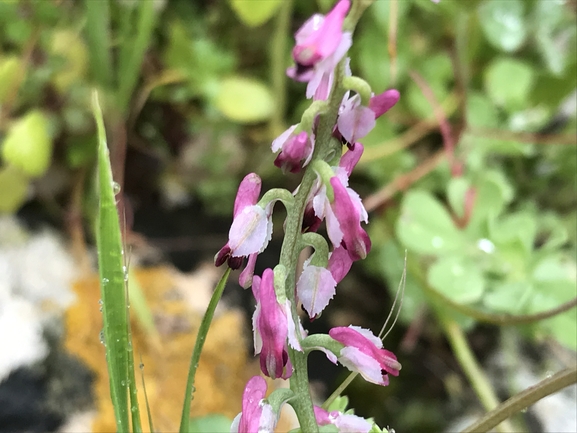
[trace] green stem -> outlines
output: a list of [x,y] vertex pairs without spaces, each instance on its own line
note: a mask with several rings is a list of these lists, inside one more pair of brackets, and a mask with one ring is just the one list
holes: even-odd
[[498,424],[516,413],[533,404],[545,397],[566,387],[577,383],[577,366],[564,370],[515,395],[462,431],[462,433],[482,433],[487,432]]
[[[287,211],[285,234],[280,256],[280,264],[287,269],[286,294],[292,305],[292,313],[295,323],[299,323],[295,294],[296,269],[300,248],[302,222],[308,196],[317,176],[310,164],[305,170],[301,184],[295,198],[294,207]],[[302,431],[309,433],[319,432],[314,413],[308,382],[307,354],[290,349],[289,353],[294,369],[290,384],[295,396],[291,403],[295,409]],[[344,68],[342,62],[335,69],[335,81],[326,112],[321,114],[317,130],[315,148],[312,159],[326,159],[339,150],[342,145],[332,137],[332,131],[336,121],[339,107],[345,92],[342,83]]]
[[186,387],[185,396],[181,418],[179,433],[189,433],[190,409],[191,403],[193,398],[195,374],[198,367],[203,346],[205,342],[216,307],[222,295],[231,270],[229,267],[220,280],[211,298],[208,306],[199,328],[190,364]]
[[[500,403],[488,379],[475,358],[473,353],[461,328],[454,320],[444,317],[440,320],[455,355],[483,406],[489,411],[497,407]],[[514,430],[511,424],[507,421],[504,421],[496,427],[498,432],[513,432]]]

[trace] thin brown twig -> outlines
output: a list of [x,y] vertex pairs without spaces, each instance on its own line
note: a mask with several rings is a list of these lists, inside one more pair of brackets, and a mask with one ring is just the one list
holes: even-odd
[[563,135],[553,134],[544,134],[525,132],[516,132],[504,130],[473,127],[469,127],[467,132],[475,136],[486,138],[508,140],[529,144],[533,143],[545,145],[577,145],[577,136],[568,134]]
[[433,170],[444,160],[446,153],[444,150],[440,150],[408,173],[399,176],[390,183],[375,193],[363,200],[366,210],[369,212],[374,210],[385,203],[393,197],[397,192],[405,190],[418,180],[420,179]]
[[500,423],[518,412],[542,399],[543,398],[577,382],[577,367],[575,367],[563,370],[531,387],[517,394],[504,402],[477,421],[463,430],[462,433],[480,433],[487,432]]

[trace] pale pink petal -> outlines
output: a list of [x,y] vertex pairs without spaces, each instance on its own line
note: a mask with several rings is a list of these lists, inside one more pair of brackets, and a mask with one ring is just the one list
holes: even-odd
[[[287,299],[284,306],[285,314],[287,318],[288,338],[288,343],[294,350],[303,351],[298,337],[297,336],[297,329],[292,316],[291,309],[291,302]],[[299,329],[300,337],[303,338],[307,335],[299,320]]]
[[369,433],[372,427],[372,423],[363,418],[353,414],[346,414],[335,411],[330,413],[330,415],[333,420],[332,424],[338,428],[339,433]]
[[277,137],[272,143],[271,148],[273,152],[276,152],[280,150],[288,139],[292,134],[297,125],[293,125],[290,127]]
[[360,373],[364,379],[370,382],[384,386],[388,385],[388,376],[382,374],[380,363],[372,357],[362,352],[355,347],[346,347],[341,350],[339,358],[338,357],[340,363],[351,371]]
[[247,264],[244,269],[239,276],[239,283],[242,287],[246,289],[252,285],[253,276],[257,258],[258,254],[254,253],[249,255]]
[[348,143],[354,143],[359,139],[367,135],[374,127],[376,123],[375,118],[375,113],[370,108],[359,105],[350,110],[344,111],[339,115],[337,122],[338,130]]
[[245,256],[263,251],[270,239],[271,235],[271,230],[265,210],[259,206],[253,205],[244,208],[241,213],[237,215],[232,224],[229,233],[229,246],[233,257]]
[[313,318],[322,312],[334,295],[336,291],[336,282],[331,273],[328,269],[316,266],[306,266],[303,271],[297,283],[297,295],[308,315]]
[[344,238],[344,234],[338,219],[333,210],[330,206],[326,206],[325,217],[326,221],[327,233],[334,247],[336,248],[340,245]]

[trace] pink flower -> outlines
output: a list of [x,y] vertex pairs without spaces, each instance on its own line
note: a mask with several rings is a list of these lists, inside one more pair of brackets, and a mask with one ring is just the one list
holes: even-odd
[[[269,268],[263,272],[262,279],[257,276],[253,277],[252,291],[258,303],[253,318],[253,326],[255,354],[260,354],[260,362],[262,373],[274,379],[278,377],[287,378],[292,375],[292,366],[288,356],[287,339],[293,349],[302,350],[298,339],[296,335],[295,326],[291,313],[291,303],[287,298],[283,304],[278,302],[274,288],[274,272]],[[301,327],[300,332],[304,332]]]
[[320,426],[333,425],[337,428],[339,433],[368,433],[372,427],[373,424],[363,418],[352,414],[347,414],[337,411],[333,411],[329,412],[317,406],[314,406],[314,410],[316,421]]
[[271,405],[264,400],[267,391],[267,387],[265,379],[259,376],[254,376],[248,382],[243,393],[242,404],[242,412],[237,415],[233,421],[230,429],[231,433],[273,432],[277,422],[277,416],[274,412]]
[[311,319],[315,319],[317,315],[321,313],[336,293],[336,285],[341,281],[351,268],[352,261],[348,253],[343,247],[339,247],[329,254],[328,268],[311,265],[307,261],[297,283],[297,295],[303,307]]
[[382,348],[382,341],[369,330],[352,325],[348,327],[336,327],[330,330],[329,334],[332,338],[345,346],[337,356],[339,362],[350,370],[359,373],[368,381],[377,384],[385,386],[389,384],[388,373],[398,377],[401,365],[393,353]]
[[295,135],[294,131],[297,125],[293,125],[274,140],[271,147],[273,152],[281,150],[274,163],[278,167],[286,171],[293,173],[300,171],[302,167],[306,166],[310,161],[314,147],[314,140],[305,130]]
[[400,95],[397,90],[392,89],[386,91],[381,94],[371,97],[368,107],[362,106],[360,101],[360,96],[357,94],[351,97],[345,96],[339,111],[339,116],[337,122],[338,131],[345,140],[349,143],[354,143],[359,139],[367,135],[375,127],[376,119],[388,111],[398,102]]
[[350,7],[350,0],[340,0],[330,12],[325,16],[318,13],[305,22],[295,35],[296,44],[292,53],[297,66],[287,69],[287,74],[295,80],[309,83],[307,87],[307,98],[326,99],[332,85],[333,72],[336,66],[346,53],[352,44],[351,33],[342,31],[343,22]]
[[348,252],[353,261],[364,259],[370,250],[371,244],[369,237],[361,226],[361,222],[368,222],[368,215],[358,194],[348,186],[348,178],[363,153],[363,146],[359,143],[355,143],[342,157],[338,167],[333,168],[335,175],[329,180],[334,193],[334,198],[331,202],[327,195],[327,187],[319,178],[307,200],[303,222],[303,229],[314,232],[319,226],[321,221],[325,218],[328,235],[335,249],[342,245]]
[[230,268],[237,269],[242,265],[243,258],[263,251],[272,237],[272,221],[271,216],[273,203],[269,203],[264,209],[256,204],[259,196],[262,182],[259,176],[254,173],[249,173],[242,181],[237,192],[233,213],[233,222],[229,231],[229,239],[227,243],[215,256],[215,265],[219,266],[227,262]]

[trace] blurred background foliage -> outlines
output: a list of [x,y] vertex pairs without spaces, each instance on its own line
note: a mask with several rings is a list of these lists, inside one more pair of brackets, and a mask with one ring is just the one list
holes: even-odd
[[[376,94],[394,86],[401,91],[401,103],[377,122],[377,126],[363,142],[366,150],[352,181],[371,213],[372,254],[360,266],[377,281],[396,292],[407,250],[408,265],[401,321],[408,326],[431,311],[450,317],[469,330],[477,323],[507,324],[511,314],[519,317],[517,330],[530,339],[551,339],[574,351],[577,344],[577,314],[574,307],[541,320],[540,314],[571,302],[576,296],[577,199],[576,108],[577,45],[575,0],[443,0],[437,5],[428,0],[377,0],[358,24],[350,54],[353,73],[367,79]],[[267,184],[295,188],[299,177],[282,175],[272,164],[271,141],[288,126],[298,122],[309,101],[304,99],[304,85],[285,78],[294,32],[313,12],[329,10],[333,1],[159,0],[137,1],[8,0],[0,2],[0,213],[16,213],[27,206],[40,209],[76,236],[94,216],[93,172],[96,154],[96,134],[90,111],[90,91],[97,87],[103,95],[114,173],[123,190],[121,204],[129,216],[148,203],[173,209],[198,203],[205,214],[229,216],[239,180],[250,170],[259,173]]]

